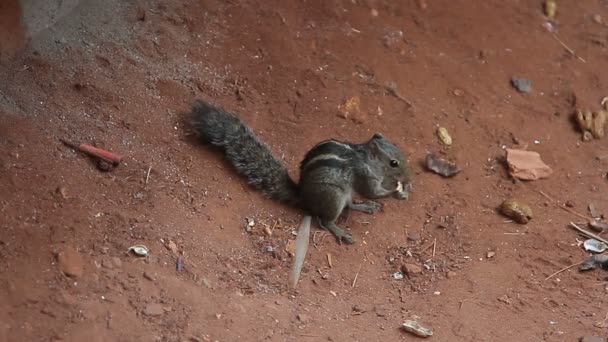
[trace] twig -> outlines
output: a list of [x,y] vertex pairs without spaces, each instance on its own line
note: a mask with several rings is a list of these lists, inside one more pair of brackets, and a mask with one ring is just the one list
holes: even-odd
[[425,252],[425,251],[433,246],[435,242],[431,242],[433,243],[429,243],[426,247],[422,248],[423,249],[419,252],[421,253]]
[[401,95],[398,91],[397,86],[395,82],[389,82],[385,87],[386,90],[392,95],[407,104],[410,108],[414,109],[414,106],[411,101]]
[[602,242],[606,244],[608,244],[608,240],[604,239],[601,237],[588,231],[581,228],[579,226],[572,222],[570,222],[571,227],[572,227],[577,230],[584,235],[590,238],[595,239]]
[[525,235],[528,233],[520,232],[506,232],[502,234],[506,235]]
[[356,273],[352,283],[351,286],[351,288],[354,288],[356,284],[358,277],[359,274],[362,267],[362,262],[359,266],[357,273]]
[[436,254],[436,242],[437,242],[435,238],[433,244],[432,257],[434,258]]
[[585,262],[583,261],[581,261],[563,268],[555,272],[544,279],[545,281],[548,280],[553,277],[565,271],[583,263]]
[[553,34],[553,38],[557,41],[571,54],[576,57],[581,61],[586,64],[586,60],[581,57],[575,53],[575,51],[566,45],[562,40],[557,37],[557,35]]
[[461,310],[463,306],[463,304],[467,301],[469,301],[473,299],[475,297],[472,297],[468,298],[463,299],[465,300],[460,301],[459,310]]
[[366,259],[371,263],[369,264],[375,265],[375,262],[370,258],[368,253],[366,252],[368,251],[364,251],[364,255]]
[[148,168],[145,180],[145,184],[147,185],[149,181],[151,169],[151,166],[148,167],[150,168]]
[[333,268],[332,257],[333,256],[329,253],[327,253],[327,261],[330,268]]
[[564,210],[579,217],[589,220],[594,220],[594,219],[587,216],[579,213],[557,202],[557,201],[541,190],[537,190],[540,194],[546,198],[554,203],[555,205]]

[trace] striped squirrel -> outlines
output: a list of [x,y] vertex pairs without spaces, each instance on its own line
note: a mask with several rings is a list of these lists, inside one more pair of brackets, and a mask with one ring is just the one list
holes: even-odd
[[391,197],[403,200],[407,199],[411,188],[411,175],[404,153],[381,134],[376,132],[368,142],[358,144],[331,139],[320,142],[307,153],[300,165],[300,179],[298,184],[290,177],[286,168],[264,143],[260,141],[250,128],[235,115],[201,100],[195,100],[189,119],[190,128],[202,141],[220,148],[228,159],[240,174],[245,176],[253,187],[263,192],[267,197],[298,207],[317,219],[321,227],[333,233],[339,242],[354,243],[353,237],[336,225],[336,221],[345,208],[373,214],[382,207],[379,203],[371,201],[359,203],[353,202],[352,198],[355,192],[368,199]]

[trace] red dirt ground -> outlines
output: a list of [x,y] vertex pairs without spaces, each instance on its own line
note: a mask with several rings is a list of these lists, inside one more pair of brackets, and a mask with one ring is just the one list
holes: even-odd
[[[71,14],[29,40],[20,54],[3,54],[0,83],[0,341],[412,341],[418,339],[398,329],[409,318],[433,329],[435,341],[574,341],[584,335],[608,335],[601,323],[606,315],[606,271],[578,272],[575,267],[545,282],[546,276],[587,256],[567,222],[581,220],[540,195],[539,189],[586,215],[589,203],[605,214],[608,162],[595,157],[608,154],[605,140],[583,142],[571,119],[576,107],[599,109],[599,100],[607,94],[608,2],[599,0],[559,1],[556,35],[587,62],[572,56],[545,28],[541,1],[430,1],[424,10],[417,1],[232,1],[154,0],[137,2],[84,0]],[[298,161],[314,143],[329,137],[362,142],[378,130],[407,150],[417,178],[409,201],[383,200],[384,209],[374,216],[353,212],[341,223],[358,238],[355,246],[339,245],[315,227],[315,245],[311,247],[297,292],[289,292],[286,285],[291,259],[285,248],[302,214],[266,199],[246,185],[217,153],[187,137],[180,117],[197,96],[239,113],[287,164],[295,177]],[[547,179],[524,183],[510,178],[502,161],[505,146],[538,151],[555,172]],[[91,143],[127,156],[113,172],[100,172],[89,159],[60,144],[59,138]],[[425,171],[421,164],[427,151],[439,151],[462,166],[463,172],[448,180]],[[527,226],[509,222],[495,210],[504,199],[513,197],[530,204],[535,218]],[[337,107],[355,95],[361,99],[361,113],[343,119]],[[402,262],[423,266],[423,272],[401,280],[393,279]],[[509,85],[512,75],[532,79],[532,93],[519,93]],[[449,128],[455,143],[443,148],[434,133],[438,125]],[[126,253],[129,245],[148,245],[151,256],[145,260]],[[413,109],[380,86],[395,81],[399,93],[413,103]],[[176,271],[177,256],[166,246],[171,240],[183,254],[184,270]],[[24,33],[17,28],[3,38],[18,47]],[[244,229],[248,217],[257,221],[250,233]],[[60,266],[57,255],[67,250],[66,265]],[[60,267],[71,267],[76,277],[66,277]],[[264,234],[264,226],[275,227],[271,236]]]

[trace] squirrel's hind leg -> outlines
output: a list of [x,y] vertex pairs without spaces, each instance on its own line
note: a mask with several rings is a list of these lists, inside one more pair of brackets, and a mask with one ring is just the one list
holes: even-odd
[[354,239],[350,233],[346,232],[335,224],[335,222],[330,220],[324,220],[319,217],[318,219],[321,227],[329,231],[337,238],[339,242],[344,242],[350,244],[354,244]]

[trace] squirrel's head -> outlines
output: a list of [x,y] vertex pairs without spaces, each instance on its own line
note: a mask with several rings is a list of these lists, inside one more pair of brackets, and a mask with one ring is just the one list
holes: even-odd
[[374,159],[379,162],[375,165],[380,168],[380,171],[383,178],[382,184],[385,189],[395,189],[393,197],[400,199],[407,199],[412,186],[412,178],[407,159],[405,153],[399,148],[388,140],[380,133],[375,133],[371,139],[367,142],[370,151]]

